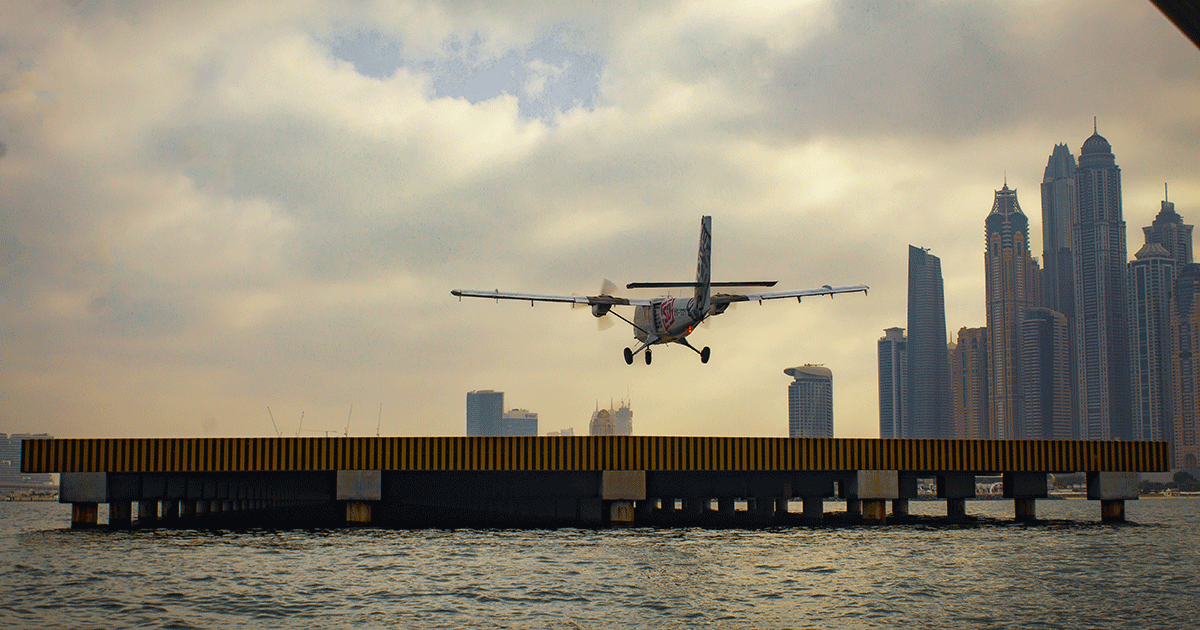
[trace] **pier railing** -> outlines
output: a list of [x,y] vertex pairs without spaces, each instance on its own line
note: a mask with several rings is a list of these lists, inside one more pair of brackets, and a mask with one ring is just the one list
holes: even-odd
[[584,471],[623,470],[668,471],[813,471],[880,470],[993,473],[1014,472],[1151,472],[1171,470],[1167,442],[1102,441],[808,438],[647,436],[570,436],[562,437],[430,437],[110,438],[27,440],[22,445],[23,472],[221,472],[371,470],[414,471]]

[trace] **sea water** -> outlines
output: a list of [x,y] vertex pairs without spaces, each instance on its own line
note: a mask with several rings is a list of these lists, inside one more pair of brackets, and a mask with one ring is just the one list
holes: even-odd
[[[929,517],[916,524],[876,526],[807,526],[752,530],[683,528],[460,530],[311,529],[208,531],[171,529],[71,530],[69,504],[0,502],[0,628],[373,628],[591,628],[703,626],[741,628],[1199,628],[1200,619],[1200,499],[1145,499],[1126,502],[1127,524],[1099,524],[1099,503],[1080,500],[1038,501],[1038,523],[1013,523],[1011,501],[967,501],[974,522],[943,525],[944,503],[912,501],[911,512]],[[827,511],[844,510],[844,504],[829,501]]]

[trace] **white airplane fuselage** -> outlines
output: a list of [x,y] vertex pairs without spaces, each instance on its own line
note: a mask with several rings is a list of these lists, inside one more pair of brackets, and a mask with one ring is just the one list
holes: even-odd
[[687,337],[703,319],[695,317],[695,299],[680,297],[661,297],[652,300],[651,305],[636,307],[634,315],[634,335],[637,340],[645,342],[652,336],[662,343],[669,343]]

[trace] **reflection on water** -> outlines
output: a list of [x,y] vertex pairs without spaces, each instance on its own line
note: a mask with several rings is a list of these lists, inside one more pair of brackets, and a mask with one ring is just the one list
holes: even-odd
[[[1193,594],[1200,577],[1194,551],[1200,542],[1200,499],[1129,501],[1127,525],[1100,525],[1098,504],[1084,501],[1040,501],[1038,524],[1012,524],[1012,502],[968,501],[968,512],[983,518],[971,524],[760,530],[648,529],[578,530],[291,530],[285,531],[69,530],[69,506],[43,503],[0,503],[0,627],[123,627],[214,628],[226,626],[342,628],[388,626],[450,628],[672,626],[893,628],[898,627],[1122,627],[1195,628],[1200,609]],[[912,502],[913,514],[943,515],[942,502]]]

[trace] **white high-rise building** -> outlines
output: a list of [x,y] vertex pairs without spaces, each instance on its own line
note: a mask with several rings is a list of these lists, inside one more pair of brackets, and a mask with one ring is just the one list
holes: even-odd
[[809,364],[784,370],[785,374],[795,379],[788,387],[789,413],[789,437],[833,437],[832,378],[831,370],[822,366]]

